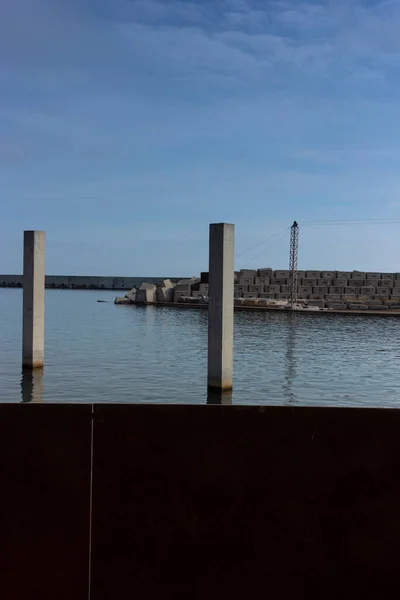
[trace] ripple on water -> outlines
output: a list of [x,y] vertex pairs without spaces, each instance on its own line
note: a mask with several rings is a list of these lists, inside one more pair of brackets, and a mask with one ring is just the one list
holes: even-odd
[[[3,402],[17,402],[27,398],[34,387],[34,401],[61,402],[138,402],[203,403],[207,402],[206,383],[207,361],[207,311],[165,308],[113,306],[114,291],[46,290],[46,365],[42,380],[20,382],[22,291],[17,289],[0,289],[0,374],[1,398]],[[398,407],[399,403],[400,379],[396,369],[400,355],[400,320],[395,318],[376,318],[241,312],[235,314],[234,386],[232,401],[238,404],[270,404]],[[105,303],[97,303],[97,299],[109,300]]]

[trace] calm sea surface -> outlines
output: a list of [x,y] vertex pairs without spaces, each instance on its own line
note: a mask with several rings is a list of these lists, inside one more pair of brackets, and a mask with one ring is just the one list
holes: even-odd
[[[2,402],[38,401],[53,402],[126,402],[206,403],[207,337],[207,311],[183,309],[125,306],[116,306],[112,303],[116,293],[108,291],[88,291],[46,290],[45,374],[21,376],[22,291],[18,289],[0,289],[0,398]],[[400,407],[400,319],[241,312],[235,314],[234,387],[232,402],[238,404],[264,404],[381,406]],[[109,302],[97,303],[98,298]]]

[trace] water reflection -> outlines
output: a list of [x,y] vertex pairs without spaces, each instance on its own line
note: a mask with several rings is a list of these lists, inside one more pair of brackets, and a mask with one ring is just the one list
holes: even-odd
[[44,388],[43,373],[43,369],[36,369],[32,370],[24,370],[22,373],[21,386],[21,390],[22,402],[25,403],[31,402],[34,403],[39,403],[43,402]]
[[286,334],[285,367],[284,382],[282,387],[283,389],[285,400],[288,403],[296,402],[297,398],[294,392],[294,381],[296,377],[296,370],[297,366],[296,361],[296,346],[297,328],[299,325],[299,321],[296,314],[288,313],[287,318],[287,336]]
[[221,392],[208,390],[207,401],[207,405],[232,405],[232,390]]

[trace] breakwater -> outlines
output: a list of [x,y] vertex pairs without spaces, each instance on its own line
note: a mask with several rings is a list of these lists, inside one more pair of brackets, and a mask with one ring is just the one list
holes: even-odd
[[[143,281],[151,283],[156,283],[166,278],[164,277],[128,277],[84,276],[46,275],[45,280],[46,288],[55,289],[82,289],[129,290],[136,286],[140,286]],[[0,287],[7,288],[23,287],[23,275],[8,275],[0,275]],[[172,282],[177,282],[180,278],[169,277]]]

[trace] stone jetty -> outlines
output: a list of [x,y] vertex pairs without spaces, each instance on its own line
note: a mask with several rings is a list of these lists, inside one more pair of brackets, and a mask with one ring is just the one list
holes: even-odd
[[[311,270],[307,271],[298,271],[298,301],[300,306],[322,310],[378,310],[382,311],[391,309],[400,310],[400,273],[386,273],[354,271]],[[290,272],[286,270],[274,270],[270,267],[257,269],[243,269],[235,273],[234,297],[236,306],[284,306],[287,302],[290,290]],[[208,304],[208,273],[204,272],[199,276],[172,282],[169,278],[156,283],[143,283],[129,291],[124,298],[117,298],[115,303],[132,304],[183,303]]]

